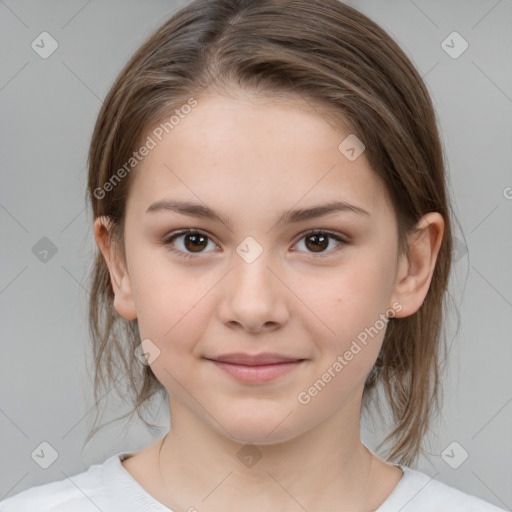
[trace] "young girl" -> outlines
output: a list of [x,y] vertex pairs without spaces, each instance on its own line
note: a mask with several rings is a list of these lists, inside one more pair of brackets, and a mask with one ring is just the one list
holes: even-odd
[[[395,42],[369,18],[337,0],[195,0],[172,17],[140,48],[118,77],[101,108],[90,146],[88,191],[94,218],[94,231],[99,250],[92,278],[90,317],[96,360],[96,397],[122,379],[136,410],[158,392],[167,397],[172,423],[166,435],[141,451],[119,453],[73,477],[28,489],[0,503],[0,511],[172,511],[176,512],[371,511],[499,511],[495,506],[448,486],[412,468],[439,403],[441,337],[445,293],[450,270],[452,238],[442,152],[431,99],[417,71]],[[360,419],[363,408],[380,401],[384,390],[395,422],[388,459],[381,459],[360,440]]]

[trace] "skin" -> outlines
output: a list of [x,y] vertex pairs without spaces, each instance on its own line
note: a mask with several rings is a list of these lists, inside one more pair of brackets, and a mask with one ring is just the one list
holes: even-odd
[[[156,499],[174,510],[275,511],[375,510],[390,495],[403,473],[365,448],[360,439],[360,414],[364,381],[379,352],[386,328],[382,328],[308,404],[298,402],[298,393],[308,390],[366,328],[371,326],[394,305],[400,305],[394,317],[407,317],[419,309],[428,291],[443,233],[443,217],[430,212],[421,219],[418,232],[409,238],[410,258],[398,254],[396,217],[382,183],[369,166],[364,154],[350,162],[337,148],[348,133],[330,126],[322,115],[307,104],[265,99],[243,94],[230,98],[218,95],[200,98],[196,107],[150,153],[133,172],[126,213],[125,236],[126,262],[109,240],[107,219],[96,219],[93,233],[109,267],[117,312],[126,319],[137,318],[142,339],[149,338],[161,352],[151,364],[152,371],[168,391],[172,423],[168,434],[123,462],[124,467]],[[272,352],[307,360],[289,373],[265,384],[242,384],[204,358],[232,352],[259,353]],[[341,212],[294,224],[275,224],[279,214],[291,209],[305,208],[341,199],[366,209],[370,216]],[[166,211],[145,213],[149,205],[163,199],[185,200],[207,205],[231,221],[233,225]],[[339,243],[330,237],[319,254],[304,232],[314,229],[328,230],[351,241],[337,249]],[[184,228],[196,228],[209,237],[198,253],[186,235],[165,246],[165,236]],[[250,235],[264,251],[250,264],[235,249]],[[242,463],[236,453],[246,444],[256,445],[261,457],[251,468]],[[195,255],[190,261],[169,250],[171,244],[176,250]]]

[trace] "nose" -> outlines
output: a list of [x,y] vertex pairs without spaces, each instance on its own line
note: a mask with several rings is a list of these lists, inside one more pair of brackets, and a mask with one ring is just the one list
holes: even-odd
[[269,266],[269,262],[264,253],[254,261],[248,264],[243,258],[235,257],[232,270],[224,281],[219,310],[219,315],[222,322],[231,328],[238,328],[253,333],[264,331],[272,331],[284,326],[289,317],[289,310],[287,300],[290,292],[277,272]]

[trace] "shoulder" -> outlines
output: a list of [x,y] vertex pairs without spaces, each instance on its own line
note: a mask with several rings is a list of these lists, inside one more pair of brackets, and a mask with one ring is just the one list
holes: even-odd
[[56,481],[31,487],[0,502],[0,512],[75,512],[98,512],[98,506],[104,499],[105,494],[104,489],[103,471],[105,466],[111,459],[109,459],[102,464],[93,464],[87,471]]
[[404,472],[402,479],[378,512],[385,512],[399,510],[403,512],[445,512],[503,512],[505,511],[475,496],[470,495],[437,480],[422,472],[404,466],[400,466]]

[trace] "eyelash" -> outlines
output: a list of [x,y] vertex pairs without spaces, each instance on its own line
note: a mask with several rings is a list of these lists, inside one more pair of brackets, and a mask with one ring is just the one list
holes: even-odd
[[[172,246],[172,242],[178,237],[191,234],[195,234],[202,235],[212,241],[210,237],[205,233],[201,231],[193,229],[185,229],[180,231],[171,233],[161,242],[166,246],[168,246],[168,250],[179,255],[181,257],[188,259],[193,259],[197,257],[200,257],[201,253],[193,254],[181,251]],[[328,231],[318,229],[316,230],[311,230],[301,234],[300,241],[309,236],[322,234],[339,242],[339,244],[332,250],[317,254],[311,253],[313,259],[329,257],[338,252],[344,245],[348,245],[350,243],[340,236]]]

